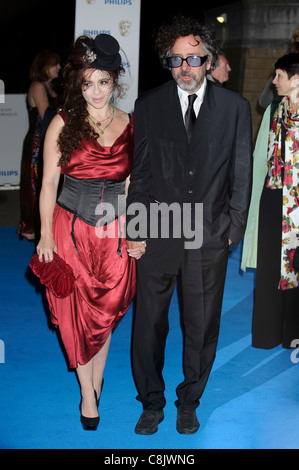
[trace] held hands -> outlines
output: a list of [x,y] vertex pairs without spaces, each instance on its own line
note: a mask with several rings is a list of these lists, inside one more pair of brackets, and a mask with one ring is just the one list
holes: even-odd
[[36,249],[36,250],[39,257],[39,261],[42,262],[43,260],[47,263],[53,261],[53,251],[57,253],[57,247],[54,240],[52,235],[42,235]]
[[[129,255],[137,260],[141,258],[144,253],[145,255],[146,249],[146,241],[139,242],[129,241],[127,239],[127,251]],[[233,244],[232,243],[232,242],[229,238],[229,245]]]
[[128,241],[127,239],[127,250],[129,255],[137,260],[140,259],[143,254],[145,254],[146,250],[146,242],[144,241],[140,242]]

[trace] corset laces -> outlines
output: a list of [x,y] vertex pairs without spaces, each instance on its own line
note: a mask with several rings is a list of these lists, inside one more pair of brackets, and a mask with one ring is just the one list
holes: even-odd
[[121,223],[120,216],[118,216],[118,243],[117,254],[122,258],[121,248],[122,236],[121,227]]

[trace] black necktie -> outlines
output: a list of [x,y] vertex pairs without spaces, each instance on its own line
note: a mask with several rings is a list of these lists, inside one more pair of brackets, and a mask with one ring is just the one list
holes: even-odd
[[185,125],[189,143],[190,141],[193,127],[196,120],[196,117],[193,105],[197,97],[196,93],[188,96],[189,105],[185,114]]

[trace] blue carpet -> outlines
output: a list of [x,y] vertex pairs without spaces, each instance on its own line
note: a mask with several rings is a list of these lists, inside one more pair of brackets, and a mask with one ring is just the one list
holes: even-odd
[[177,300],[173,297],[170,312],[170,327],[165,360],[166,399],[165,418],[156,434],[151,436],[139,436],[134,433],[134,428],[141,412],[141,405],[135,400],[136,392],[130,368],[130,341],[132,318],[131,308],[113,335],[105,373],[105,383],[100,406],[101,421],[97,432],[83,432],[79,418],[79,408],[80,394],[75,374],[69,371],[56,334],[49,323],[42,289],[38,287],[33,276],[27,267],[35,246],[27,241],[19,241],[15,233],[16,227],[0,227],[1,266],[0,271],[0,449],[105,449],[108,456],[117,449],[299,449],[299,410],[298,403],[299,365],[291,360],[291,351],[279,347],[270,351],[258,350],[251,347],[251,321],[253,297],[254,272],[239,273],[241,247],[234,249],[229,260],[217,357],[209,381],[197,412],[201,427],[194,436],[182,436],[176,432],[175,388],[182,379],[181,362],[182,351]]

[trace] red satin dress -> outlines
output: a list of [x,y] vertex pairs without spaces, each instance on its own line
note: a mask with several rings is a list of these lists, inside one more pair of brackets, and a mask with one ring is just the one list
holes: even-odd
[[[53,324],[58,326],[69,361],[70,368],[77,368],[78,363],[82,365],[90,361],[95,354],[101,349],[109,335],[115,328],[128,309],[136,291],[136,267],[135,260],[128,256],[125,237],[121,239],[121,257],[117,252],[119,244],[119,228],[125,234],[125,215],[105,226],[96,228],[77,218],[74,225],[74,231],[76,239],[76,248],[71,235],[73,218],[73,214],[56,204],[53,219],[53,235],[58,249],[58,253],[66,262],[72,266],[76,279],[74,292],[69,296],[63,299],[57,298],[47,290],[47,295]],[[102,178],[123,181],[130,173],[132,168],[133,148],[133,121],[131,116],[129,124],[111,147],[102,147],[97,141],[83,141],[81,149],[73,152],[69,164],[62,168],[62,173],[81,179]],[[64,120],[67,119],[64,112],[60,114]]]

